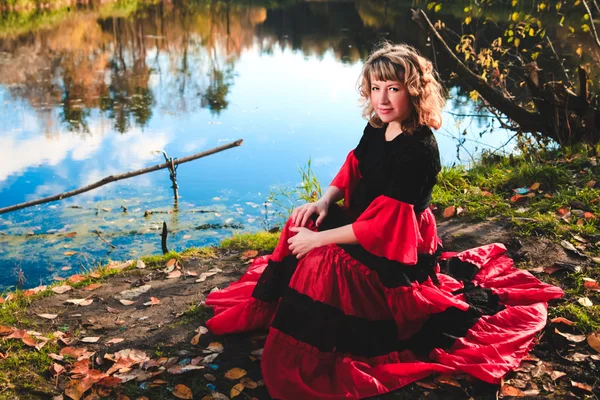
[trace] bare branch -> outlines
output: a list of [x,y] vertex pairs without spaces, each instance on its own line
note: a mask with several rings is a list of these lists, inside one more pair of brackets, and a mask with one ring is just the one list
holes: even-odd
[[600,47],[600,40],[597,33],[593,19],[593,16],[589,7],[586,0],[582,0],[583,3],[586,9],[587,13],[589,17],[590,32],[595,40],[598,47]]

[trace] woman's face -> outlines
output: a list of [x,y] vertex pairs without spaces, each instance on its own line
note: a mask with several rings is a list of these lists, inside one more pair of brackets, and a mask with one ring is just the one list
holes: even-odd
[[388,123],[395,122],[400,123],[408,118],[412,111],[412,105],[410,95],[402,82],[396,81],[382,81],[371,79],[370,99],[375,111],[383,123]]

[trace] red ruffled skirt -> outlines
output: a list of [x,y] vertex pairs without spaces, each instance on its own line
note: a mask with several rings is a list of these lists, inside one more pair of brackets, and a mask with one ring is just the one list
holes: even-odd
[[[435,254],[421,253],[416,265],[407,265],[371,254],[359,245],[344,246],[330,245],[315,249],[298,261],[287,249],[287,240],[292,234],[287,223],[274,254],[257,258],[240,280],[208,296],[206,303],[214,308],[215,316],[207,322],[208,328],[217,335],[269,328],[261,363],[264,381],[271,396],[280,399],[336,399],[363,398],[387,393],[434,373],[466,373],[489,383],[498,383],[507,372],[517,367],[533,345],[534,336],[546,325],[547,300],[563,296],[559,288],[542,283],[527,271],[516,269],[502,244],[492,244],[458,253],[444,253],[440,259]],[[438,242],[433,215],[426,209],[419,222],[421,236],[431,243],[419,243],[419,249],[435,248]]]

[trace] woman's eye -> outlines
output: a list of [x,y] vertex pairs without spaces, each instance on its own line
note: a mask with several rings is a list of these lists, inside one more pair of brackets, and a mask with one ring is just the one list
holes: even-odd
[[375,91],[379,89],[378,87],[372,87],[372,91]]
[[392,87],[388,90],[396,92],[400,90],[399,89],[394,87]]

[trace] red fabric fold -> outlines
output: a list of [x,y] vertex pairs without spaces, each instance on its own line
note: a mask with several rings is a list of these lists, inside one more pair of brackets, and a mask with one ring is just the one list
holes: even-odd
[[354,234],[361,245],[370,253],[406,264],[413,265],[417,263],[417,256],[419,252],[431,254],[436,250],[439,241],[434,218],[428,208],[420,214],[419,218],[415,215],[413,205],[382,195],[371,202],[369,206],[352,225]]
[[344,207],[349,209],[350,203],[350,196],[361,176],[358,166],[358,161],[354,154],[354,149],[348,155],[344,163],[336,176],[331,183],[330,186],[335,186],[344,192]]

